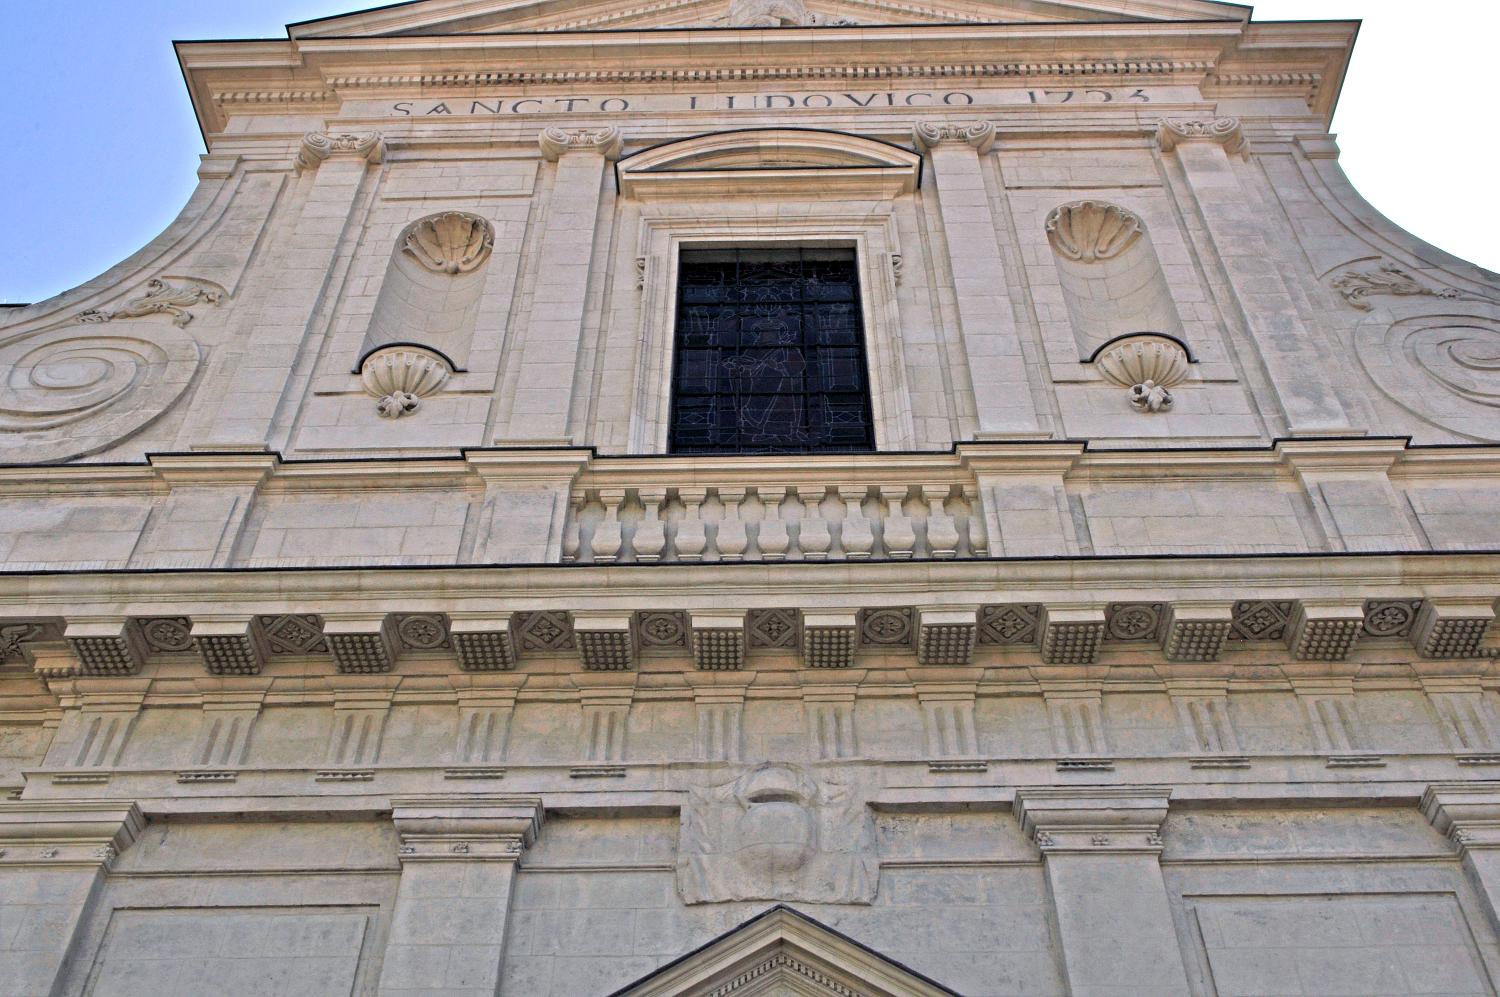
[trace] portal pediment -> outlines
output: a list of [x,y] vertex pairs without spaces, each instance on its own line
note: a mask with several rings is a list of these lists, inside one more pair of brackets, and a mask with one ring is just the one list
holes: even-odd
[[1147,22],[1220,20],[1243,22],[1249,8],[1207,0],[1010,0],[894,0],[417,0],[407,3],[291,25],[288,32],[298,38],[416,35],[455,35],[506,32],[713,27],[771,28],[882,24]]
[[814,920],[787,907],[777,905],[681,959],[615,993],[613,997],[855,997],[956,997],[955,993]]

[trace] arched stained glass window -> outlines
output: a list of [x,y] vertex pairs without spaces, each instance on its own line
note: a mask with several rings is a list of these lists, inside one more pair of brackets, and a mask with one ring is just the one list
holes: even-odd
[[854,250],[805,248],[766,250],[684,250],[680,262],[670,450],[685,454],[758,454],[871,451],[874,441],[856,260]]

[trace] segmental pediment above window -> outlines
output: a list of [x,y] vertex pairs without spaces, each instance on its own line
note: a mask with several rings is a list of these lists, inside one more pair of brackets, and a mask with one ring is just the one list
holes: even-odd
[[920,186],[922,161],[918,154],[890,143],[842,132],[810,129],[782,128],[716,132],[654,146],[618,161],[616,169],[621,194],[637,198],[751,195],[786,192],[815,196],[893,197],[915,191]]

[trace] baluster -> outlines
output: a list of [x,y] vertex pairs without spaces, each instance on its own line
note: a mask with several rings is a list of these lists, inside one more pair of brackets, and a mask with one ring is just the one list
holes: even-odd
[[960,538],[955,518],[945,510],[944,503],[949,493],[948,486],[926,485],[921,488],[923,500],[928,508],[927,521],[927,540],[931,557],[937,558],[951,558],[957,555]]
[[678,493],[684,507],[684,515],[678,526],[675,541],[676,554],[680,561],[701,561],[707,542],[705,525],[701,518],[701,507],[706,497],[706,488],[681,488]]
[[565,525],[563,537],[563,562],[575,562],[579,560],[581,539],[581,520],[586,501],[585,495],[581,493],[570,502],[568,515]]
[[625,499],[625,489],[601,489],[598,494],[599,500],[604,506],[604,518],[596,525],[591,542],[591,548],[595,563],[611,563],[618,560],[622,542],[622,531],[618,516]]
[[725,561],[742,561],[748,544],[748,536],[745,524],[741,517],[741,509],[746,496],[746,489],[736,487],[719,487],[717,491],[723,510],[722,518],[718,525],[716,537],[716,545],[721,559]]
[[799,546],[804,558],[808,560],[826,560],[829,556],[832,543],[832,536],[829,523],[821,508],[821,498],[802,498],[799,491],[799,499],[803,509],[803,515],[799,522]]
[[764,510],[764,516],[759,525],[757,541],[763,560],[774,561],[785,560],[790,546],[790,536],[787,524],[782,517],[782,506],[787,489],[778,487],[758,487],[757,492]]
[[886,504],[884,519],[883,535],[886,557],[893,559],[911,559],[914,555],[917,539],[913,522],[901,507],[908,491],[905,486],[886,486],[878,489]]
[[644,563],[654,563],[660,561],[666,544],[664,503],[667,491],[663,488],[640,489],[638,493],[644,508],[643,516],[636,529],[633,539],[633,546],[637,561]]
[[988,544],[985,523],[987,523],[980,493],[976,487],[967,485],[962,488],[963,499],[967,507],[966,523],[971,557],[988,557]]
[[865,516],[861,506],[868,490],[866,486],[838,486],[837,493],[846,506],[846,514],[842,524],[841,541],[845,559],[862,560],[871,558],[874,545],[874,535],[871,523]]

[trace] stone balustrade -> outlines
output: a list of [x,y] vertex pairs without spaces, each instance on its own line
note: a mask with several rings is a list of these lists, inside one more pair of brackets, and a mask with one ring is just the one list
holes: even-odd
[[645,461],[597,461],[574,487],[563,542],[563,561],[579,563],[677,563],[753,561],[843,561],[983,557],[990,552],[977,486],[967,473],[929,460],[924,468],[907,462],[858,461],[854,467],[832,466],[826,461],[782,457],[776,463],[674,460],[657,467]]

